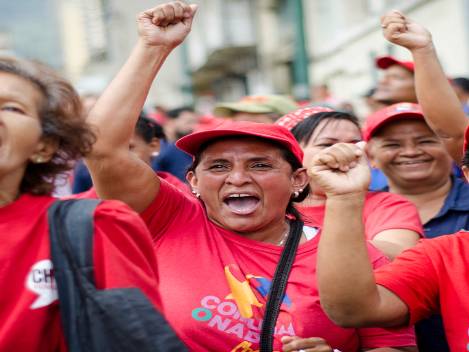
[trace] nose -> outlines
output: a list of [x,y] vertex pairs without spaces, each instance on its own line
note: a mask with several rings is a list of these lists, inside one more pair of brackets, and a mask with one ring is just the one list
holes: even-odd
[[239,167],[235,167],[230,171],[225,180],[226,183],[236,186],[240,186],[250,182],[251,180],[249,173],[243,168]]
[[403,145],[401,150],[401,154],[402,156],[413,157],[419,155],[423,153],[422,151],[416,144],[412,143],[408,143],[404,145]]

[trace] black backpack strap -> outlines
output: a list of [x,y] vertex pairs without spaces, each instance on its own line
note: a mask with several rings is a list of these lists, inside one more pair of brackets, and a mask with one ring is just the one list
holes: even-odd
[[274,275],[268,297],[265,310],[260,338],[260,352],[273,352],[273,337],[278,316],[280,312],[280,308],[285,294],[288,278],[294,261],[303,230],[303,222],[299,220],[295,220],[291,225],[289,234]]
[[[61,318],[65,336],[67,341],[79,341],[74,323],[78,316],[86,296],[86,292],[94,289],[93,251],[94,211],[100,200],[92,199],[72,199],[70,200],[58,200],[49,207],[48,218],[51,252],[60,305]],[[69,345],[70,351],[75,351],[75,346]]]

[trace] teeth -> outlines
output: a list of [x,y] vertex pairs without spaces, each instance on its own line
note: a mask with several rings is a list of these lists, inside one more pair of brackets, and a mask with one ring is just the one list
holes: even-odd
[[229,198],[234,198],[247,197],[251,195],[248,194],[241,193],[239,194],[232,194],[227,197]]

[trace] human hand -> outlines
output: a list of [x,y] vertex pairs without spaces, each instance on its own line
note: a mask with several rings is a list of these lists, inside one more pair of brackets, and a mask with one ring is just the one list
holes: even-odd
[[393,10],[381,17],[381,25],[383,29],[383,34],[386,39],[392,43],[405,47],[411,51],[424,48],[431,47],[432,45],[432,40],[431,33],[424,27],[416,23],[397,10]]
[[357,144],[338,143],[317,153],[314,157],[308,172],[313,184],[319,188],[325,193],[327,197],[363,192],[367,191],[370,180],[370,170],[363,149],[366,142],[361,142]]
[[289,352],[332,352],[333,350],[327,343],[324,339],[317,337],[306,338],[302,338],[295,336],[285,336],[281,338],[282,345],[283,343],[282,351]]
[[151,46],[164,46],[172,49],[181,43],[191,30],[192,21],[197,9],[197,5],[193,4],[190,5],[180,1],[175,1],[169,3],[163,4],[147,10],[139,14],[137,18],[138,29],[139,35],[146,45]]

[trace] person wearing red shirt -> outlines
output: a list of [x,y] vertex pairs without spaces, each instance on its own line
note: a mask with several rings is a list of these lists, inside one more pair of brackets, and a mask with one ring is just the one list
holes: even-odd
[[[0,233],[2,237],[2,254],[0,258],[2,288],[0,292],[1,307],[0,312],[0,351],[67,351],[60,319],[60,307],[51,258],[47,214],[48,208],[56,199],[50,196],[54,188],[54,180],[57,175],[71,168],[73,160],[86,154],[90,149],[95,137],[81,116],[81,105],[78,96],[71,86],[48,68],[39,64],[12,58],[0,57]],[[93,256],[96,284],[98,288],[137,287],[143,291],[156,307],[161,307],[157,286],[156,262],[151,247],[151,238],[142,220],[126,205],[117,201],[104,201],[97,206],[94,215],[94,231]]]
[[[228,121],[210,130],[201,131],[182,137],[176,145],[195,159],[186,177],[199,201],[195,202],[157,177],[148,165],[131,154],[128,148],[136,118],[153,79],[167,56],[189,33],[196,6],[173,2],[142,13],[139,17],[139,40],[129,59],[90,113],[88,120],[99,130],[98,140],[87,160],[99,196],[123,200],[141,213],[153,237],[159,275],[159,285],[165,316],[192,351],[257,351],[267,298],[278,262],[291,225],[297,224],[300,218],[292,204],[306,198],[309,190],[308,177],[302,165],[303,151],[289,131],[280,126],[249,122]],[[329,350],[336,347],[344,352],[383,346],[396,346],[397,351],[415,345],[413,334],[407,330],[392,334],[374,330],[362,331],[361,340],[355,330],[338,328],[326,318],[319,303],[314,277],[318,230],[305,224],[274,332],[274,351],[293,351],[318,347]],[[387,260],[371,246],[369,255],[376,266]]]

